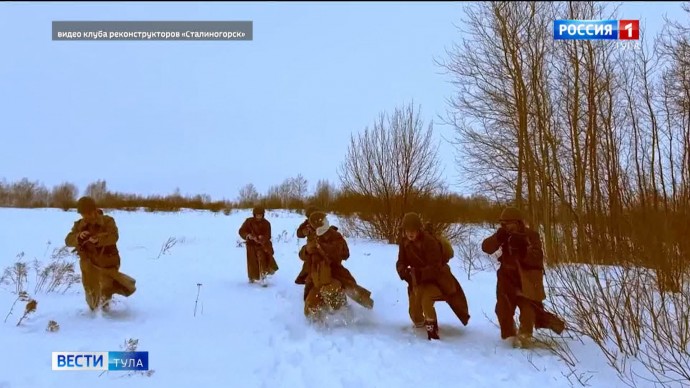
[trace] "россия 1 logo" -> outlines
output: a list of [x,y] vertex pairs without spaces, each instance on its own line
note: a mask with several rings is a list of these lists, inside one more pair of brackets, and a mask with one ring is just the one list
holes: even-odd
[[639,20],[566,20],[560,19],[554,21],[553,30],[555,40],[639,40]]

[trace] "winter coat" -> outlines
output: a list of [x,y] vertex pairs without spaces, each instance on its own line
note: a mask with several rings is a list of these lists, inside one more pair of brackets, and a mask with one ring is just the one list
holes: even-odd
[[[335,277],[341,272],[338,267],[342,267],[342,261],[347,260],[350,255],[349,248],[345,239],[338,231],[337,227],[331,226],[326,233],[318,237],[314,234],[309,234],[307,243],[300,251],[300,258],[310,265],[307,282],[311,281],[317,284],[323,281],[317,278],[323,277],[323,271],[322,264],[327,265],[329,274]],[[345,286],[353,282],[355,279],[338,279]]]
[[509,240],[501,244],[496,236],[496,233],[485,239],[482,244],[482,250],[488,254],[492,254],[501,248],[502,252],[498,260],[501,264],[499,271],[504,271],[507,276],[515,276],[519,279],[520,289],[514,291],[519,295],[523,296],[529,299],[540,302],[546,298],[543,282],[544,268],[544,263],[541,239],[538,233],[530,228],[524,227],[524,231],[521,233],[526,238],[527,246],[525,250],[521,251],[513,248]]
[[398,258],[396,265],[396,269],[401,279],[407,279],[407,273],[406,272],[408,267],[412,268],[417,275],[414,280],[418,284],[425,284],[427,283],[436,284],[444,295],[448,296],[456,293],[458,290],[456,286],[457,282],[452,273],[449,266],[443,261],[442,247],[438,240],[426,231],[421,231],[419,236],[415,241],[411,241],[405,238],[400,240]]
[[[65,239],[66,246],[75,248],[81,260],[80,268],[88,268],[89,273],[96,273],[100,276],[104,276],[112,279],[112,292],[128,297],[136,291],[136,280],[129,276],[119,271],[121,259],[116,244],[119,239],[119,231],[115,221],[111,216],[105,215],[99,208],[99,214],[94,222],[88,222],[83,218],[75,222]],[[88,231],[91,237],[96,237],[98,241],[94,243],[80,241],[78,235],[84,231]],[[83,273],[82,280],[86,277]],[[89,284],[88,288],[94,286]]]
[[[264,252],[268,257],[267,264],[270,268],[264,268],[264,272],[272,273],[278,270],[278,266],[273,255],[274,251],[271,239],[272,237],[271,225],[269,221],[264,218],[260,219],[253,217],[248,217],[243,223],[239,229],[238,233],[242,239],[246,240],[246,247],[247,270],[249,279],[256,280],[260,279],[259,254]],[[249,234],[253,234],[255,238],[259,239],[261,243],[258,243],[252,240],[247,240]]]
[[[119,268],[120,264],[120,260],[119,251],[116,245],[119,238],[119,232],[115,221],[111,216],[99,214],[96,218],[94,222],[89,223],[83,218],[75,222],[71,230],[65,238],[65,246],[76,248],[79,256],[82,260],[86,260],[98,267],[103,268]],[[90,236],[98,239],[97,243],[83,242],[78,240],[78,235],[84,231],[88,231]]]

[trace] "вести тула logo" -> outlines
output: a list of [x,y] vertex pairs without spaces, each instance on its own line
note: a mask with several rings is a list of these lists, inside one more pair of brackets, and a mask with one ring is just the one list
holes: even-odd
[[148,359],[148,352],[133,352],[111,351],[109,352],[52,352],[52,370],[57,371],[71,370],[88,371],[145,371],[149,370]]

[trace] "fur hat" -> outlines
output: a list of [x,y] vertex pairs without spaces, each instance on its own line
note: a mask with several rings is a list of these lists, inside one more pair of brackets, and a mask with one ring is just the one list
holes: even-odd
[[518,209],[514,207],[508,207],[503,210],[503,211],[500,217],[499,221],[502,222],[516,221],[523,222],[524,218],[522,212]]
[[317,235],[320,236],[324,234],[330,227],[329,221],[328,221],[326,213],[320,211],[316,211],[311,213],[309,217],[309,223],[315,230]]
[[77,203],[77,210],[79,214],[85,214],[98,210],[95,200],[90,197],[86,196],[80,198]]
[[416,213],[411,212],[404,215],[402,222],[402,228],[404,232],[410,230],[415,231],[419,231],[423,229],[423,225],[420,216]]

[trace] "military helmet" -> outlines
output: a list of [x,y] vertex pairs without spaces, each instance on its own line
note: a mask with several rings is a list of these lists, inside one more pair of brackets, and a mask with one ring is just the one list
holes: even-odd
[[405,231],[419,231],[423,229],[423,225],[420,216],[416,213],[411,212],[404,215],[402,222],[402,229]]
[[321,227],[325,224],[326,220],[326,213],[319,211],[313,211],[309,216],[309,217],[308,221],[312,228],[317,229]]
[[520,221],[520,222],[524,221],[524,218],[522,212],[518,209],[514,207],[508,207],[503,210],[499,220],[501,222]]
[[79,214],[86,214],[97,210],[98,209],[95,201],[93,198],[86,196],[80,198],[77,202],[77,210]]
[[319,209],[318,207],[314,205],[309,205],[305,210],[305,215],[307,218],[310,217],[311,214],[317,211],[319,211]]
[[255,216],[260,214],[261,216],[265,215],[265,209],[261,206],[255,206],[253,209],[253,213],[251,213]]

